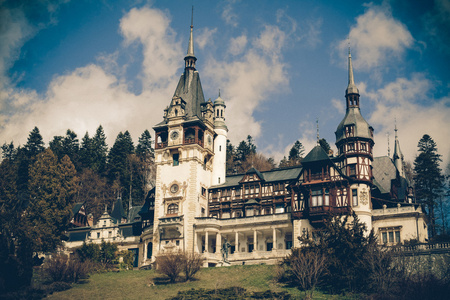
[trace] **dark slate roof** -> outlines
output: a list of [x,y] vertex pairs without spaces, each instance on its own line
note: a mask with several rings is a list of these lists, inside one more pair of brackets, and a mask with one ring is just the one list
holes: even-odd
[[345,138],[345,125],[355,125],[355,137],[359,137],[371,139],[370,126],[366,121],[361,114],[359,107],[348,107],[344,118],[338,126],[335,133],[336,137],[336,143]]
[[201,118],[201,104],[205,102],[199,74],[197,71],[190,70],[186,69],[184,73],[181,76],[173,97],[179,97],[183,99],[186,103],[185,112],[186,110],[186,116],[189,120],[190,117],[195,117]]
[[[296,180],[299,176],[302,170],[302,166],[297,166],[293,167],[280,169],[275,169],[268,171],[260,172],[263,177],[264,175],[265,182],[272,182],[281,181]],[[226,177],[226,182],[222,184],[210,187],[213,188],[223,188],[227,187],[238,186],[242,178],[246,174],[240,174],[236,175],[230,175]]]
[[123,206],[121,198],[118,198],[114,206],[114,208],[112,212],[111,213],[111,217],[116,218],[114,219],[120,220],[123,218],[127,219],[127,213],[126,215],[124,208],[123,210]]
[[255,174],[262,180],[264,180],[264,176],[256,169],[253,167],[249,169],[246,173],[247,174]]
[[310,151],[302,161],[302,164],[307,164],[312,162],[325,161],[329,161],[330,159],[329,157],[323,148],[319,145],[317,145]]
[[391,188],[391,181],[396,178],[396,170],[395,166],[390,158],[386,156],[380,157],[375,157],[372,164],[373,168],[374,183],[378,188],[382,194],[389,193]]
[[142,220],[141,219],[141,215],[140,217],[139,213],[143,207],[144,206],[135,206],[131,208],[129,214],[129,218],[128,222],[133,222]]
[[84,204],[84,202],[82,203],[76,203],[73,207],[72,209],[73,215],[77,214],[81,208]]

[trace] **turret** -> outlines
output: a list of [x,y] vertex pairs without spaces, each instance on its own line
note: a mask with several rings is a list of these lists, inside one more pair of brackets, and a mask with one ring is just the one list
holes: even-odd
[[225,123],[225,110],[226,106],[223,100],[220,96],[220,91],[219,96],[214,102],[214,130],[215,134],[214,143],[214,155],[212,185],[222,184],[225,182],[226,174],[226,146],[228,129]]

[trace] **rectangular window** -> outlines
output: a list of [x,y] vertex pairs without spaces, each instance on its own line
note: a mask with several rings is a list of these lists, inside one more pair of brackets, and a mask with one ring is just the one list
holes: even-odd
[[323,191],[321,190],[314,190],[316,191],[312,191],[311,205],[314,207],[315,206],[322,206],[323,204]]
[[357,206],[358,204],[358,200],[357,191],[356,189],[352,189],[352,200],[353,206]]
[[100,237],[100,233],[98,231],[97,235],[97,239],[101,238]]
[[329,191],[330,190],[326,189],[325,190],[324,205],[327,206],[331,205],[328,203],[330,203],[329,199],[330,199],[329,195]]
[[356,173],[356,164],[350,164],[349,167],[349,176],[354,176],[358,175]]
[[267,243],[266,244],[266,251],[271,251],[273,248],[273,243],[269,242]]
[[389,231],[388,235],[389,233],[389,243],[393,243],[394,241],[394,232],[393,231]]
[[354,151],[355,150],[354,143],[349,143],[348,146],[348,151]]
[[177,153],[175,154],[173,154],[173,166],[178,166],[179,164],[179,154]]
[[384,244],[387,244],[388,240],[387,239],[387,232],[382,232],[382,240]]
[[395,231],[395,241],[396,243],[400,243],[400,231]]
[[361,143],[361,150],[363,151],[367,151],[366,143]]

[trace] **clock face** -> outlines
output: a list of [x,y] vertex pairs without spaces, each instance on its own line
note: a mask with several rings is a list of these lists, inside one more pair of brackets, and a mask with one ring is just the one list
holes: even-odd
[[170,136],[172,140],[176,140],[177,139],[179,134],[178,131],[175,130],[171,132]]
[[177,184],[173,184],[170,188],[171,193],[177,193],[179,189],[179,186]]

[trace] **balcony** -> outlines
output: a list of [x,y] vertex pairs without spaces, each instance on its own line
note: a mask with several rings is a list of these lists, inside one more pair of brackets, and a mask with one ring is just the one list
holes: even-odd
[[161,218],[159,220],[159,226],[166,226],[179,225],[183,225],[183,216],[171,216],[167,217]]

